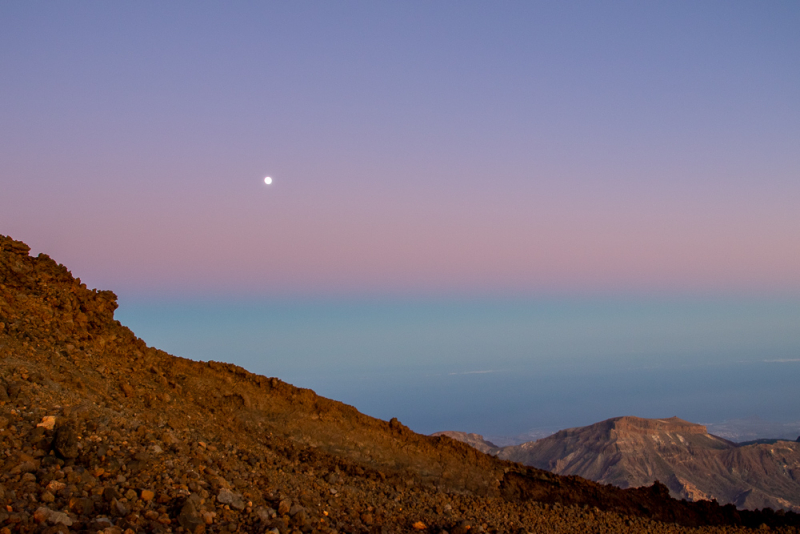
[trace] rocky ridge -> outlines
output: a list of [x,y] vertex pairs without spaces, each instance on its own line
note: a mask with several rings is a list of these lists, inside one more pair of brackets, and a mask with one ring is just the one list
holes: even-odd
[[0,534],[23,532],[185,533],[218,532],[326,533],[341,532],[575,532],[732,532],[755,526],[797,533],[800,518],[792,513],[742,511],[708,502],[690,503],[671,500],[664,485],[625,490],[495,459],[453,439],[418,435],[396,420],[383,421],[365,416],[352,407],[227,363],[191,361],[152,348],[115,320],[116,298],[112,292],[91,290],[45,254],[31,257],[26,244],[0,235]]

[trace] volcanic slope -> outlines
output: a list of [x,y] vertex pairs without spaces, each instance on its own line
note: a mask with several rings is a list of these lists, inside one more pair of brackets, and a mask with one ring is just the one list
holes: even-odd
[[799,515],[742,511],[708,502],[690,503],[671,500],[664,485],[625,490],[499,460],[449,438],[417,435],[396,420],[387,422],[365,416],[353,408],[269,377],[254,375],[232,364],[190,361],[150,347],[112,317],[117,303],[112,292],[91,290],[45,254],[31,257],[26,244],[0,235],[0,534],[74,532],[134,533],[191,532],[325,533],[334,532],[568,532],[674,532],[678,531],[729,532],[766,525],[783,532],[798,532]]
[[787,441],[738,445],[707,433],[706,427],[673,417],[666,419],[645,419],[634,417],[618,417],[588,426],[564,430],[540,440],[502,449],[497,453],[499,457],[565,475],[576,475],[605,484],[612,484],[623,488],[646,486],[658,480],[668,487],[673,497],[694,501],[715,499],[722,503],[731,503],[740,508],[753,509],[768,507],[776,509],[800,511],[800,443]]

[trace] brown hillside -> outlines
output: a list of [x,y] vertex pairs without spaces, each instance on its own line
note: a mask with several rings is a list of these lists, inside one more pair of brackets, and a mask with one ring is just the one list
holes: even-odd
[[0,235],[0,461],[0,533],[33,532],[194,532],[444,532],[672,532],[700,525],[724,525],[715,530],[729,532],[737,525],[768,525],[794,533],[800,521],[795,514],[737,512],[733,506],[673,501],[661,485],[627,491],[574,477],[564,477],[494,458],[449,438],[418,435],[395,420],[387,422],[365,416],[353,408],[271,378],[255,375],[235,365],[181,359],[150,347],[112,317],[117,303],[112,292],[91,290],[44,254],[31,258],[27,245]]

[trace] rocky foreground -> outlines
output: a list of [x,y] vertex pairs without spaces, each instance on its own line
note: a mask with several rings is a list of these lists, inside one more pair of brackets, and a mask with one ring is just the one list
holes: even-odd
[[752,527],[798,533],[800,518],[794,513],[741,511],[706,501],[688,503],[671,499],[665,486],[623,490],[499,460],[449,438],[418,435],[395,420],[387,422],[364,416],[353,408],[271,378],[254,375],[234,365],[177,358],[150,347],[112,317],[117,301],[112,292],[91,290],[46,255],[31,257],[25,244],[0,235],[0,533],[54,532],[277,532],[453,532],[740,532]]

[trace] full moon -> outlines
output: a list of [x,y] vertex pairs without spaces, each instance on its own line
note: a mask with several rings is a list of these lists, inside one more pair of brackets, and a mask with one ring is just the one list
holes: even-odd
[[268,176],[264,178],[264,182],[267,186],[268,185],[272,184],[272,178]]

